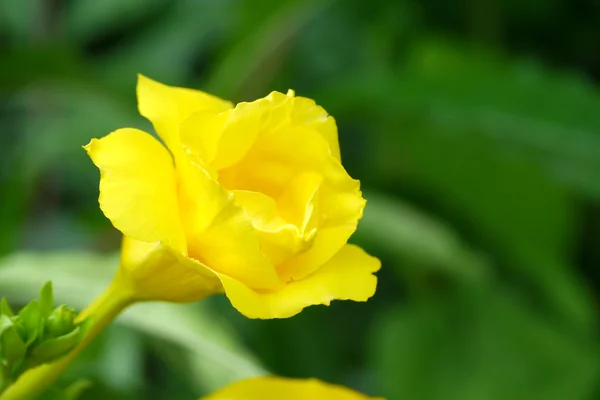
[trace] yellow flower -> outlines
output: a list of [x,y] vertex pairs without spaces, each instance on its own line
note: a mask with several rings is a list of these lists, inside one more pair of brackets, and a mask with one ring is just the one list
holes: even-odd
[[252,378],[237,382],[226,387],[213,394],[200,400],[384,400],[380,398],[372,398],[347,388],[322,382],[316,379],[294,379],[275,377],[261,377],[257,378]]
[[235,105],[200,91],[167,86],[139,75],[137,90],[139,112],[150,120],[166,147],[148,133],[132,128],[120,129],[101,139],[94,139],[85,148],[101,172],[99,204],[104,214],[124,235],[121,266],[116,280],[139,300],[193,301],[223,290],[235,308],[250,318],[281,318],[293,316],[309,305],[330,303],[334,298],[365,301],[374,294],[380,261],[346,242],[355,230],[365,205],[358,182],[350,177],[341,164],[335,120],[310,99],[274,92],[265,98]]

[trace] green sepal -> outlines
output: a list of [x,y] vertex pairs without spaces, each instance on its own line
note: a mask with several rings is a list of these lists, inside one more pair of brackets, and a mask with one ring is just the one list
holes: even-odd
[[80,327],[75,327],[74,330],[67,334],[59,337],[48,339],[32,348],[28,361],[29,367],[31,367],[50,362],[65,355],[76,347],[81,340],[82,336],[82,331]]
[[43,325],[43,319],[41,316],[39,304],[37,300],[33,300],[19,311],[18,317],[20,318],[20,323],[24,330],[25,334],[25,340],[28,346],[32,344],[37,338],[41,336],[41,328]]
[[13,317],[14,313],[7,300],[3,297],[0,301],[0,315],[4,315],[9,317]]
[[42,318],[48,318],[52,312],[54,308],[54,303],[52,283],[49,280],[42,288],[40,292],[39,302],[39,306],[40,312]]
[[27,348],[19,334],[17,328],[12,320],[5,315],[0,315],[0,362],[9,367],[9,371],[14,366],[20,365],[25,356]]
[[49,280],[42,288],[40,292],[39,301],[40,320],[38,327],[38,337],[44,337],[45,325],[46,320],[51,314],[54,308],[54,303],[52,283]]
[[[22,340],[26,342],[27,336],[27,334],[21,322],[21,319],[19,315],[16,315],[10,318],[12,321],[18,333]],[[26,343],[26,347],[30,345]]]

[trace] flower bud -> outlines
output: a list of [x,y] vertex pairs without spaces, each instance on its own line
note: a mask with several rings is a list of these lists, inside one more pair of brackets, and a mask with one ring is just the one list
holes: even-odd
[[45,322],[44,338],[56,338],[67,334],[73,331],[76,327],[74,321],[77,315],[76,311],[72,308],[66,305],[61,305],[52,311],[52,312]]
[[[77,314],[74,309],[66,305],[61,305],[55,308],[51,283],[49,282],[42,289],[38,300],[32,300],[15,315],[5,299],[0,300],[0,375],[9,381],[14,381],[26,370],[55,360],[65,355],[77,346],[86,332],[90,322],[85,321],[76,325],[75,321]],[[0,382],[1,387],[4,382]]]

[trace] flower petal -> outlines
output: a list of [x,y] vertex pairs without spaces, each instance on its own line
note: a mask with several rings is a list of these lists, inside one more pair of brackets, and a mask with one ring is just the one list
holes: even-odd
[[356,225],[341,225],[333,227],[320,229],[317,233],[311,246],[307,251],[300,253],[278,265],[277,270],[281,280],[285,282],[290,281],[300,281],[311,274],[318,269],[340,251],[347,242],[350,237],[356,230]]
[[316,233],[314,229],[310,231],[302,230],[297,226],[286,221],[278,215],[277,205],[273,199],[259,192],[241,191],[233,191],[236,203],[242,206],[247,216],[256,230],[259,236],[261,244],[261,250],[269,259],[273,265],[277,265],[283,261],[309,248],[313,241]]
[[217,275],[211,270],[199,262],[164,246],[159,243],[153,243],[143,242],[124,236],[121,254],[121,262],[119,272],[120,276],[133,290],[139,300],[155,300],[177,302],[189,302],[201,300],[207,296],[222,291],[222,285]]
[[320,209],[322,220],[312,247],[305,252],[301,253],[277,266],[281,279],[285,281],[302,279],[313,272],[328,260],[345,244],[356,230],[359,219],[362,218],[363,212],[366,202],[362,197],[360,191],[338,192],[329,187],[322,187],[320,199]]
[[[337,159],[331,155],[325,139],[315,131],[307,128],[291,127],[265,138],[261,136],[245,158],[236,165],[220,172],[219,180],[225,187],[264,193],[275,199],[278,205],[287,203],[285,192],[298,177],[320,175],[323,179],[319,186],[318,214],[320,218],[318,234],[313,248],[277,266],[278,272],[284,281],[290,279],[299,280],[313,272],[335,254],[347,241],[356,228],[358,221],[361,217],[365,202],[361,195],[359,182],[351,178]],[[307,190],[311,185],[300,185]]]
[[101,171],[99,204],[101,209],[114,226],[127,236],[146,242],[161,242],[184,254],[186,250],[184,233],[180,220],[176,179],[172,159],[166,148],[150,135],[137,129],[126,128],[115,131],[101,139],[93,139],[85,148],[95,164]]
[[309,127],[319,132],[325,139],[328,143],[331,154],[339,161],[341,159],[337,127],[334,118],[330,116],[324,109],[316,104],[314,100],[303,97],[295,97],[291,117],[291,121],[292,125],[301,125]]
[[178,165],[178,172],[182,174],[181,194],[180,198],[182,210],[186,216],[185,227],[190,256],[205,264],[214,270],[244,282],[249,286],[256,289],[272,289],[279,286],[280,282],[274,267],[269,260],[260,250],[260,241],[257,233],[243,209],[235,203],[234,196],[219,185],[201,165],[187,158]]
[[239,281],[227,276],[220,275],[226,295],[234,307],[247,317],[264,319],[292,317],[306,307],[319,304],[329,305],[332,300],[337,299],[343,300],[366,301],[375,293],[377,278],[372,274],[380,269],[380,261],[376,258],[369,255],[358,246],[347,244],[339,252],[324,265],[315,272],[304,279],[287,284],[280,291],[255,291],[249,288]]
[[181,138],[181,142],[184,148],[201,159],[205,165],[211,165],[215,159],[217,154],[219,139],[232,111],[217,112],[213,110],[205,110],[192,115],[182,123],[180,130]]
[[179,127],[181,123],[194,113],[205,111],[212,111],[221,112],[232,108],[232,104],[215,96],[196,90],[169,86],[150,79],[140,74],[138,78],[137,88],[138,106],[140,114],[151,121],[157,133],[173,153],[177,153],[179,148]]
[[237,104],[234,109],[221,112],[214,110],[204,110],[194,114],[184,121],[181,127],[181,138],[182,144],[200,157],[204,162],[215,170],[219,170],[235,164],[248,152],[266,120],[269,107],[269,102],[263,98],[254,102]]
[[212,166],[217,170],[228,167],[236,163],[246,154],[253,144],[257,136],[264,124],[267,116],[268,106],[268,100],[260,99],[256,101],[247,103],[238,103],[230,115],[219,139],[217,153]]
[[283,189],[282,193],[276,200],[277,208],[280,215],[287,221],[297,226],[302,233],[312,230],[316,230],[319,226],[319,192],[324,178],[318,173],[308,172],[310,173],[300,173],[289,181]]
[[350,389],[344,387],[323,382],[314,378],[308,379],[295,379],[272,376],[262,376],[264,377],[251,378],[236,382],[201,400],[264,400],[268,399],[305,400],[325,399],[330,400],[377,400]]
[[313,129],[295,126],[283,128],[279,131],[269,135],[259,135],[254,145],[241,161],[233,166],[219,172],[219,180],[226,188],[259,191],[277,199],[287,182],[294,177],[303,172],[312,172],[322,175],[326,183],[337,190],[348,191],[355,191],[357,182],[350,177],[339,161],[330,154],[329,146],[324,138]]

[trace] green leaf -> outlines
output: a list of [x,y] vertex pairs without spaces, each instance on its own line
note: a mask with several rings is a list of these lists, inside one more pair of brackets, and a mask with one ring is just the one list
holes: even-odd
[[[263,375],[267,373],[252,354],[240,344],[241,340],[223,318],[213,313],[201,302],[197,304],[142,303],[135,305],[117,319],[116,323],[142,333],[155,340],[160,340],[175,345],[184,350],[184,358],[194,365],[198,373],[188,377],[192,385],[199,391],[211,391],[237,380],[249,377]],[[77,253],[60,253],[22,254],[15,254],[0,261],[0,291],[16,301],[25,301],[35,295],[39,287],[51,277],[57,301],[82,309],[110,283],[118,263],[118,256],[100,256],[83,252]]]
[[52,284],[49,280],[42,288],[40,294],[39,301],[39,305],[40,313],[42,318],[48,318],[52,312],[54,308],[54,300],[53,295]]
[[84,40],[90,40],[96,35],[100,34],[114,28],[116,26],[129,24],[133,23],[145,14],[155,11],[167,1],[165,0],[132,0],[128,1],[112,0],[107,0],[99,2],[91,2],[83,0],[77,0],[69,3],[64,16],[69,39]]
[[32,28],[35,27],[42,15],[43,9],[33,0],[25,0],[14,2],[0,2],[0,26],[9,33],[11,39],[18,43],[26,43]]
[[85,391],[94,385],[92,381],[86,380],[78,380],[70,385],[65,391],[65,400],[76,400],[80,398]]
[[[374,248],[393,254],[395,258],[405,262],[398,265],[406,264],[412,271],[401,270],[405,273],[420,273],[424,274],[437,273],[453,276],[462,280],[477,281],[485,281],[490,273],[490,265],[484,257],[468,246],[456,231],[440,221],[400,199],[387,196],[381,193],[369,190],[365,191],[364,195],[368,202],[363,218],[352,240],[357,240]],[[414,264],[422,268],[418,271],[414,271]]]
[[[600,136],[596,134],[600,129],[600,120],[597,111],[600,106],[600,92],[581,75],[560,73],[545,69],[527,60],[509,60],[465,46],[434,40],[416,42],[406,59],[406,66],[401,72],[389,71],[373,74],[369,71],[344,75],[315,96],[332,107],[329,111],[338,118],[358,112],[382,124],[384,130],[378,138],[384,140],[389,149],[400,150],[403,134],[425,124],[442,135],[451,132],[475,132],[490,139],[495,150],[527,154],[529,159],[538,162],[549,175],[579,192],[600,199]],[[395,154],[395,167],[406,157],[401,149],[400,158]],[[402,123],[397,119],[402,116],[410,118]]]
[[491,286],[481,290],[459,290],[433,298],[396,307],[382,316],[374,326],[370,350],[373,370],[385,397],[393,399],[466,400],[502,400],[506,399],[525,400],[582,400],[595,398],[596,383],[600,375],[600,355],[593,335],[583,336],[556,325],[509,291]]
[[273,78],[280,66],[281,53],[294,39],[299,32],[310,22],[324,11],[334,0],[293,0],[289,1],[276,1],[256,3],[246,3],[246,7],[256,9],[262,5],[262,10],[245,13],[252,17],[244,24],[244,28],[233,37],[230,49],[217,66],[208,80],[208,91],[230,99],[236,99],[245,98],[249,95],[262,95],[270,85],[269,80]]
[[14,313],[9,304],[6,298],[2,298],[0,301],[0,315],[4,315],[10,317],[14,316]]
[[[404,72],[389,71],[374,75],[348,75],[316,97],[335,108],[327,110],[340,119],[359,113],[365,119],[373,120],[377,126],[368,153],[377,155],[365,162],[383,186],[402,188],[402,192],[424,199],[427,206],[453,221],[466,240],[471,240],[496,259],[509,278],[521,281],[535,300],[548,305],[556,315],[583,330],[595,330],[598,323],[590,289],[581,279],[572,259],[572,249],[578,245],[577,216],[580,207],[574,189],[585,181],[591,184],[585,194],[599,198],[593,192],[600,194],[600,137],[594,133],[600,126],[600,119],[595,111],[600,103],[600,93],[580,83],[576,77],[564,77],[517,62],[510,63],[497,57],[474,54],[469,50],[432,43],[419,43],[409,57]],[[581,172],[569,182],[563,178],[577,171]]]
[[93,382],[87,379],[78,379],[67,387],[63,389],[63,388],[52,387],[45,392],[40,398],[39,400],[75,400],[80,399],[86,390],[94,386]]
[[103,83],[122,90],[123,94],[132,99],[132,90],[135,86],[136,74],[142,73],[152,78],[171,85],[181,85],[192,76],[195,59],[211,42],[212,35],[221,33],[229,18],[229,14],[233,11],[226,1],[219,2],[195,1],[176,2],[162,13],[160,19],[141,30],[137,35],[129,37],[127,41],[104,56],[101,63],[96,64]]

